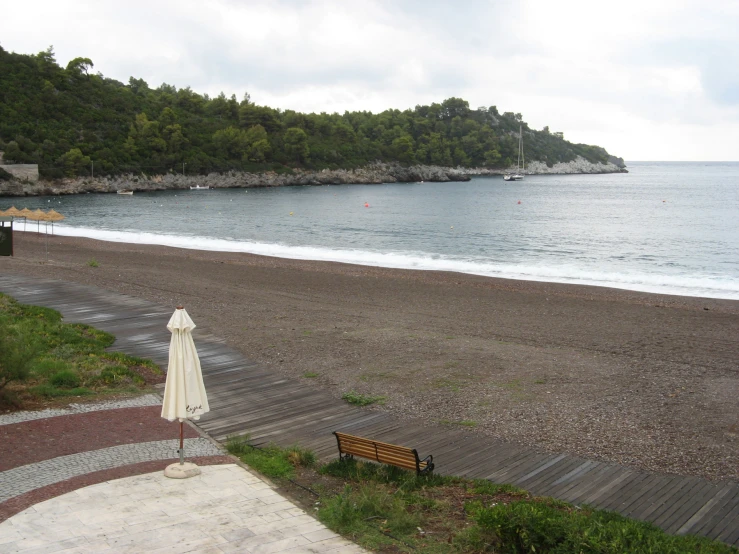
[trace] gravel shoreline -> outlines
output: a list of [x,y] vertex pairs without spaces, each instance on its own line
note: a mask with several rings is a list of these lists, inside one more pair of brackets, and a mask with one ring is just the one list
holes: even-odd
[[[0,272],[61,279],[93,285],[171,306],[183,303],[197,324],[224,338],[247,357],[310,386],[323,387],[338,399],[347,391],[387,397],[384,405],[372,408],[390,411],[402,418],[422,418],[554,452],[563,452],[654,471],[732,480],[739,479],[739,301],[670,296],[594,287],[496,279],[455,273],[401,270],[99,241],[66,237],[49,237],[49,261],[45,262],[45,239],[33,233],[16,233],[15,258],[0,258]],[[87,265],[94,257],[99,267]]]

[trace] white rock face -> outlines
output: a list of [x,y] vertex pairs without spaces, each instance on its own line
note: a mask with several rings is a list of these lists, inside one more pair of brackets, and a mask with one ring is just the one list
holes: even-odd
[[556,164],[550,168],[545,163],[536,161],[530,163],[526,170],[526,174],[583,174],[614,173],[623,172],[624,170],[612,163],[603,164],[601,163],[595,164],[590,162],[579,156],[575,160],[565,163],[561,162]]
[[[626,172],[626,170],[613,163],[609,162],[605,164],[601,163],[591,163],[579,155],[576,159],[570,162],[561,162],[549,167],[544,162],[534,161],[527,164],[524,174],[532,175],[537,174],[592,174],[615,173]],[[456,168],[468,175],[498,175],[517,171],[517,168],[514,166],[508,169],[463,168]]]

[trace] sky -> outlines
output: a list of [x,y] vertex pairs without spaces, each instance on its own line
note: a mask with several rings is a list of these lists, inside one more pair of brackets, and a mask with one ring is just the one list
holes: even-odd
[[242,99],[247,91],[254,103],[306,112],[380,111],[411,108],[457,96],[468,101],[472,108],[495,105],[501,111],[519,112],[532,128],[563,132],[568,141],[600,145],[625,160],[739,161],[739,0],[622,0],[613,3],[594,0],[199,0],[58,1],[27,0],[5,3],[0,20],[0,45],[7,51],[32,55],[53,46],[58,64],[65,66],[73,57],[91,58],[94,72],[127,83],[131,76],[144,79],[153,89],[164,83],[215,96],[221,92]]

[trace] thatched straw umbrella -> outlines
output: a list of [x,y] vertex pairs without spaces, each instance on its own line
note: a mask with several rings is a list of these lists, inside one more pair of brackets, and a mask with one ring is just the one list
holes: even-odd
[[47,220],[52,223],[52,236],[54,233],[54,222],[58,221],[62,221],[66,217],[52,209],[46,213]]
[[46,218],[46,213],[39,209],[36,209],[30,213],[27,217],[27,219],[33,220],[37,221],[37,233],[40,233],[40,221],[44,221]]
[[21,212],[14,206],[10,206],[12,207],[10,208],[4,212],[4,215],[7,216],[19,217]]

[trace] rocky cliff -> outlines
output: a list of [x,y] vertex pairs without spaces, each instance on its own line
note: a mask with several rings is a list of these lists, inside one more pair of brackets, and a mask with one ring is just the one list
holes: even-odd
[[[504,174],[506,170],[497,170],[441,167],[437,166],[414,166],[404,167],[398,164],[376,163],[365,167],[351,170],[321,170],[317,171],[297,170],[287,173],[264,172],[260,173],[233,172],[203,176],[187,176],[172,173],[158,176],[126,175],[112,177],[67,179],[35,182],[19,181],[0,181],[0,196],[22,196],[61,195],[87,193],[111,193],[124,189],[144,191],[188,189],[197,185],[213,188],[239,188],[337,184],[374,184],[398,182],[434,182],[469,181],[471,175],[489,175]],[[593,164],[581,158],[565,164],[561,163],[550,168],[539,162],[532,162],[526,170],[526,174],[561,173],[611,173],[625,171],[614,164]]]

